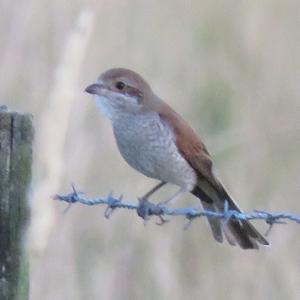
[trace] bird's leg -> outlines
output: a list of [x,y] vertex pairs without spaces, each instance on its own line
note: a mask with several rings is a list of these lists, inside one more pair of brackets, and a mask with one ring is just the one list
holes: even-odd
[[161,182],[155,186],[143,196],[142,195],[141,199],[147,199],[158,190],[167,183],[165,182]]
[[181,187],[178,191],[169,198],[167,200],[163,201],[158,204],[160,206],[164,206],[168,204],[176,202],[183,194],[187,192],[187,189],[185,187]]
[[[152,204],[148,201],[148,198],[163,186],[167,183],[163,181],[156,185],[142,197],[137,199],[139,200],[139,202],[138,215],[142,217],[144,220],[144,222],[145,226],[148,220],[149,220],[149,216],[147,214],[147,208],[145,212],[146,203],[148,206]],[[163,223],[167,222],[161,215],[159,224],[163,224]]]

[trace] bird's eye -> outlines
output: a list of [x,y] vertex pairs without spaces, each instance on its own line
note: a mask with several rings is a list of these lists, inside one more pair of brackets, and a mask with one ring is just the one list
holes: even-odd
[[123,90],[125,86],[125,83],[121,81],[118,81],[115,86],[117,86],[115,87],[119,90]]

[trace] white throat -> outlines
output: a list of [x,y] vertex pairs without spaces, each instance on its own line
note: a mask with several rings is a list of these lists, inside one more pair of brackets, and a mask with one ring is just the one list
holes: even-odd
[[110,100],[103,96],[96,95],[96,104],[99,109],[104,116],[110,119],[112,119],[112,110],[113,108],[107,102]]

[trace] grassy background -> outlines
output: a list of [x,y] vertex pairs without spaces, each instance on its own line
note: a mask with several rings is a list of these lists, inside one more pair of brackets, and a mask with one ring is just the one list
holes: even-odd
[[[65,205],[50,200],[50,196],[58,192],[69,192],[71,181],[91,196],[105,195],[111,190],[133,200],[152,186],[155,182],[139,174],[126,165],[116,149],[109,123],[97,111],[91,96],[83,93],[84,88],[106,69],[118,66],[130,68],[142,74],[151,84],[156,93],[187,118],[205,141],[225,184],[244,210],[261,209],[299,213],[300,175],[299,151],[300,147],[300,3],[292,0],[234,1],[126,0],[76,1],[2,0],[0,4],[0,62],[0,100],[14,110],[34,113],[36,130],[34,179],[31,195],[32,219],[28,239],[31,261],[31,300],[123,299],[299,299],[300,291],[299,225],[275,226],[269,238],[273,247],[253,252],[214,243],[205,220],[196,221],[188,231],[182,231],[183,220],[175,220],[163,227],[156,226],[154,220],[145,228],[139,218],[125,211],[117,211],[109,221],[103,218],[103,208],[75,206],[65,215],[61,214]],[[169,187],[156,196],[157,201],[166,198],[174,187]],[[188,197],[179,205],[198,204],[196,199]],[[257,224],[263,230],[267,229],[261,224]]]

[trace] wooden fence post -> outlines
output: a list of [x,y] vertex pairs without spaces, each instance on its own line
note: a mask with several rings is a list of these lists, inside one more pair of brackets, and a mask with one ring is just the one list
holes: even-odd
[[0,107],[0,300],[27,300],[29,291],[29,267],[26,253],[24,251],[24,238],[26,233],[25,229],[29,219],[29,211],[27,199],[28,191],[31,178],[32,158],[32,146],[33,134],[32,119],[31,115],[10,112]]

